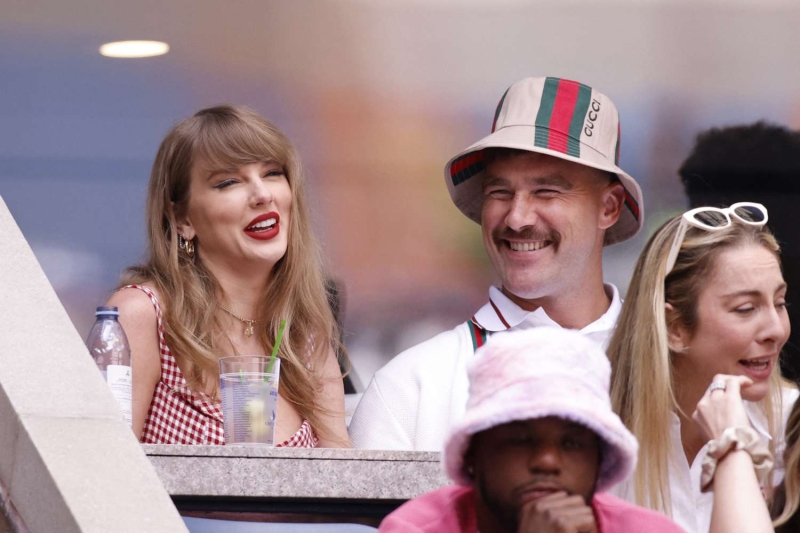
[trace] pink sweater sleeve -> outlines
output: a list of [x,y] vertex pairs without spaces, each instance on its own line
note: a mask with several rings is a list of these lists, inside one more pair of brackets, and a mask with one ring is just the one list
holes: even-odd
[[379,533],[477,533],[477,528],[475,523],[474,502],[471,488],[450,485],[428,493],[407,502],[386,517],[379,527]]
[[683,529],[666,516],[652,510],[636,506],[630,503],[605,493],[599,493],[594,496],[593,505],[598,523],[599,533],[626,533],[630,532],[645,533],[686,533]]
[[402,518],[388,515],[381,523],[378,529],[379,533],[424,533],[423,529],[422,529],[415,524],[408,522]]

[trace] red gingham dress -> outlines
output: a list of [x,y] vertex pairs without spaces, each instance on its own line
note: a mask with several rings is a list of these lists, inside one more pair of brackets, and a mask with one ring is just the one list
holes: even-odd
[[[206,393],[191,390],[165,341],[162,323],[162,312],[155,294],[146,286],[130,285],[122,288],[133,288],[141,290],[148,295],[156,310],[161,366],[161,377],[156,386],[150,408],[145,421],[141,439],[141,443],[172,444],[192,444],[225,445],[221,402],[214,399]],[[308,420],[304,420],[301,426],[293,436],[275,447],[290,447],[313,448],[318,446],[318,439]]]

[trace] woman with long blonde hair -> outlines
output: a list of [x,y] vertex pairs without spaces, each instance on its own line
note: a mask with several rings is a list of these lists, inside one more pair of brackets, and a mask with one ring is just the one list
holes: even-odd
[[279,351],[281,369],[275,439],[279,446],[350,446],[345,425],[342,375],[335,354],[339,347],[337,327],[329,306],[323,280],[321,253],[311,230],[300,161],[292,145],[276,127],[256,113],[243,107],[221,106],[204,109],[176,125],[163,140],[154,161],[147,197],[148,256],[144,264],[129,268],[108,304],[120,308],[120,320],[127,334],[133,354],[133,430],[143,443],[224,444],[219,388],[218,358],[235,354],[270,354],[282,319],[287,323]]
[[[611,389],[613,408],[640,442],[639,465],[631,481],[616,492],[623,498],[668,514],[688,532],[709,532],[713,499],[711,493],[701,493],[700,476],[708,440],[702,429],[691,419],[696,407],[718,374],[747,377],[754,382],[742,391],[749,420],[774,452],[781,439],[785,405],[791,405],[797,396],[796,389],[784,387],[777,360],[790,332],[785,299],[786,286],[781,273],[778,244],[766,228],[767,212],[760,204],[741,203],[727,209],[699,208],[669,220],[651,237],[637,263],[608,353],[613,369]],[[781,477],[781,466],[777,464],[774,479]],[[770,481],[763,487],[768,493]]]
[[786,425],[785,444],[786,448],[784,453],[785,469],[784,481],[778,489],[772,506],[776,529],[776,533],[788,533],[800,531],[800,399],[793,406]]

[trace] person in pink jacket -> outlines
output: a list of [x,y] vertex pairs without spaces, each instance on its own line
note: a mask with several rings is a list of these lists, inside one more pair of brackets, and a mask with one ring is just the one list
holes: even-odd
[[468,368],[470,387],[466,414],[450,431],[442,456],[443,467],[455,483],[409,501],[385,518],[378,530],[382,533],[557,533],[679,533],[684,531],[665,516],[633,505],[605,493],[611,487],[627,479],[636,467],[638,443],[611,408],[609,395],[610,365],[602,349],[575,331],[544,327],[497,335],[476,353]]

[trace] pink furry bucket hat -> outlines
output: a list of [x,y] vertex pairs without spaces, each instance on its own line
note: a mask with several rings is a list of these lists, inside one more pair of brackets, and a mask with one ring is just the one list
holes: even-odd
[[603,443],[597,490],[604,491],[627,479],[635,469],[639,444],[611,408],[609,392],[611,369],[606,355],[597,344],[574,331],[548,327],[538,327],[533,329],[496,334],[478,351],[468,367],[470,386],[466,413],[454,426],[446,442],[442,458],[447,475],[459,485],[470,485],[471,481],[464,470],[464,457],[473,435],[496,426],[516,421],[555,416],[581,424],[594,431]]

